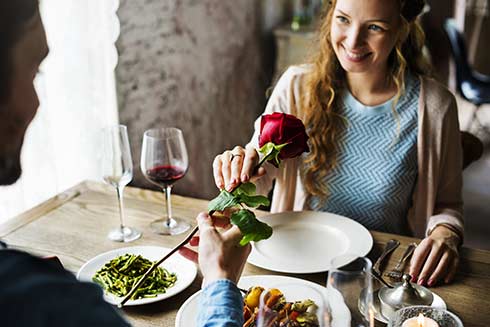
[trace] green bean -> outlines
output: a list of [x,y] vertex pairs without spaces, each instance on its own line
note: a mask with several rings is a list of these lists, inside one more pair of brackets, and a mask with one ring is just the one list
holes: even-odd
[[[126,295],[144,274],[154,263],[140,255],[126,254],[113,259],[107,263],[100,269],[96,272],[92,279],[96,283],[100,285],[104,290],[117,296],[122,297]],[[165,268],[158,267],[145,281],[133,295],[131,299],[155,297],[159,294],[165,293],[167,289],[173,286],[177,280],[176,274],[168,272]]]

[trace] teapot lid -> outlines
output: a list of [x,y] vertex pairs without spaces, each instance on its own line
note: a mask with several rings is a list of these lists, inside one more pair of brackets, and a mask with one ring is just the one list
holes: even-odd
[[424,287],[410,282],[411,276],[408,274],[403,274],[401,283],[396,283],[393,288],[382,287],[379,292],[379,296],[381,301],[390,306],[396,310],[403,307],[415,305],[431,305],[433,301],[433,294],[431,291]]

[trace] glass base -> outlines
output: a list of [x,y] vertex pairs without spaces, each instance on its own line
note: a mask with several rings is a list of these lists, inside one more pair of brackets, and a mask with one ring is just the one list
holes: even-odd
[[163,235],[176,235],[181,234],[185,232],[190,228],[190,224],[182,220],[176,219],[171,218],[168,223],[166,219],[160,219],[153,221],[150,225],[151,230],[155,233]]
[[127,227],[123,227],[125,228],[116,228],[109,231],[108,236],[109,239],[116,242],[130,242],[136,240],[140,238],[142,234],[137,230],[133,228]]

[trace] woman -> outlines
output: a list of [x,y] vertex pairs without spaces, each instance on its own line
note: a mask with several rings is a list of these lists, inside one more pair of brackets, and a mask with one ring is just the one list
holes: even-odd
[[[309,209],[333,212],[356,219],[368,228],[388,232],[425,237],[413,255],[410,270],[413,280],[422,285],[434,286],[438,281],[448,282],[453,278],[458,262],[458,248],[463,236],[461,185],[462,160],[455,99],[445,88],[427,77],[429,67],[422,54],[424,35],[416,19],[424,7],[424,0],[333,0],[328,8],[319,30],[318,50],[310,65],[290,67],[279,80],[269,100],[265,113],[282,112],[294,114],[304,121],[309,135],[311,152],[298,159],[286,162],[280,170],[267,172],[262,167],[253,177],[259,189],[266,192],[276,180],[271,208],[272,212]],[[220,188],[232,189],[239,183],[249,180],[258,159],[257,151],[259,123],[257,120],[254,137],[245,149],[239,146],[216,157],[213,166],[216,185]]]

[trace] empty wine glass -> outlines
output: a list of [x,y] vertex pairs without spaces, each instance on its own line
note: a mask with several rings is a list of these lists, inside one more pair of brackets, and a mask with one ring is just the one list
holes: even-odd
[[327,304],[326,304],[329,326],[336,327],[348,327],[352,326],[361,327],[374,327],[374,321],[373,298],[371,271],[372,265],[369,259],[352,254],[346,254],[333,258],[329,272],[327,282]]
[[[314,287],[305,283],[284,283],[275,285],[267,290],[264,290],[260,296],[259,307],[256,316],[256,327],[290,327],[299,326],[299,321],[307,326],[312,327],[326,327],[324,320],[325,318],[324,314],[325,310],[324,301],[325,292],[323,291],[321,286]],[[279,304],[281,301],[280,294],[284,295],[283,299],[285,303]]]
[[108,238],[113,241],[122,242],[130,242],[141,237],[140,231],[124,225],[123,189],[132,180],[133,174],[133,167],[126,125],[118,125],[104,129],[103,146],[104,153],[102,163],[102,173],[103,179],[106,183],[115,187],[117,191],[119,206],[120,226],[109,231]]
[[174,218],[172,214],[171,201],[171,191],[173,184],[184,176],[188,168],[188,156],[182,132],[179,128],[160,128],[147,130],[144,134],[142,147],[141,164],[141,169],[144,176],[152,183],[163,189],[165,194],[167,215],[166,218],[153,221],[150,226],[155,233],[166,235],[174,235],[183,233],[191,227],[187,222]]

